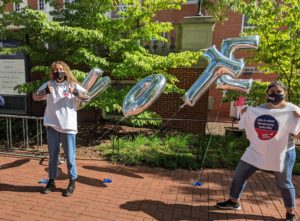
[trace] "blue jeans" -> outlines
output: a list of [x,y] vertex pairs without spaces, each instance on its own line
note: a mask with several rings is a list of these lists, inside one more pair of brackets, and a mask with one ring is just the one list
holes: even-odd
[[70,134],[57,132],[57,131],[50,127],[47,127],[48,153],[49,151],[49,162],[48,166],[49,172],[49,179],[54,179],[57,177],[58,173],[58,160],[60,148],[60,143],[61,141],[63,147],[65,156],[67,161],[68,175],[68,176],[70,180],[74,180],[78,177],[77,173],[76,164],[76,135],[74,134]]
[[[294,186],[292,182],[292,172],[296,158],[296,152],[294,148],[286,152],[284,163],[284,167],[282,172],[273,172],[277,183],[277,187],[280,189],[282,198],[283,198],[284,204],[286,208],[295,208],[295,190]],[[244,190],[246,185],[246,181],[258,168],[241,160],[240,160],[235,170],[235,174],[231,185],[230,192],[230,197],[236,199],[240,199],[241,196]]]

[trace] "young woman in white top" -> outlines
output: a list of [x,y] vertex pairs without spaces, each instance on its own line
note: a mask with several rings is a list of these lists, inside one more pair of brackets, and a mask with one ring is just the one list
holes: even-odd
[[[216,207],[223,209],[241,210],[239,201],[246,185],[247,180],[256,170],[261,169],[260,165],[275,165],[276,169],[272,170],[275,176],[278,188],[280,189],[286,210],[286,221],[292,221],[296,220],[295,211],[295,190],[292,181],[292,172],[296,158],[295,143],[292,134],[286,134],[281,153],[280,153],[283,157],[278,157],[278,162],[272,162],[269,164],[266,162],[275,159],[270,159],[272,154],[268,149],[272,148],[272,152],[279,148],[275,139],[275,145],[271,146],[263,147],[263,140],[260,147],[260,141],[256,142],[255,140],[259,136],[259,131],[253,130],[258,133],[258,135],[248,137],[249,133],[248,132],[247,137],[250,141],[250,145],[245,152],[238,164],[235,170],[235,174],[231,185],[229,197],[228,201],[217,203]],[[260,105],[259,108],[265,108],[261,112],[270,113],[276,109],[280,109],[279,114],[287,115],[294,120],[295,131],[299,131],[300,108],[293,104],[286,101],[285,100],[287,89],[281,82],[274,82],[269,85],[267,91],[267,103]],[[242,110],[242,114],[241,118],[246,115],[247,107]],[[249,127],[255,125],[255,121],[252,122],[248,121]],[[275,135],[271,129],[268,139]],[[282,165],[282,170],[278,169],[280,164]],[[261,150],[265,147],[266,152]],[[290,133],[283,131],[279,131],[283,133]],[[248,112],[250,111],[251,107],[249,107]],[[267,123],[266,125],[272,125]]]
[[47,135],[49,158],[49,180],[46,186],[42,191],[42,193],[46,194],[56,189],[55,180],[58,174],[58,162],[60,143],[62,143],[67,162],[69,182],[67,189],[63,192],[63,196],[70,196],[74,192],[75,186],[75,180],[78,178],[76,166],[76,145],[77,123],[77,113],[76,100],[79,99],[87,101],[90,99],[87,91],[79,84],[66,63],[62,61],[57,61],[51,64],[49,76],[50,80],[45,83],[33,94],[33,98],[35,101],[46,100],[47,102],[44,117],[44,125],[47,129]]

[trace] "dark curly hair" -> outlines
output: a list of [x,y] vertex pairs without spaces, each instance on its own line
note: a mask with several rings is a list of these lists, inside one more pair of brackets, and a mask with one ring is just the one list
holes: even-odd
[[281,82],[280,81],[277,81],[270,83],[267,88],[267,92],[266,90],[267,93],[272,87],[277,86],[281,88],[285,91],[287,91],[287,87]]

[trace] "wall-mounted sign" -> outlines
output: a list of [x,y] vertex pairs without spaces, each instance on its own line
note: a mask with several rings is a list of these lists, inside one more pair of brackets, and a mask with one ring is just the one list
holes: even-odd
[[25,60],[23,59],[1,59],[0,57],[0,94],[13,95],[22,95],[13,89],[19,84],[22,84],[26,82],[25,69]]
[[[2,96],[6,102],[3,106],[0,106],[0,113],[13,114],[24,114],[27,112],[26,103],[26,94],[19,94],[14,88],[19,84],[26,83],[26,61],[25,56],[21,53],[14,53],[16,54],[4,55],[0,55],[0,96]],[[18,43],[14,41],[10,41],[4,40],[6,41],[0,41],[0,48],[13,48],[18,47]]]

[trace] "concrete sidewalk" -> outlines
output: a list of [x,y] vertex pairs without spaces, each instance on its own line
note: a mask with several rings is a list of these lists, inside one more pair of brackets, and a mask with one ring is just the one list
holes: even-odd
[[[66,163],[60,165],[60,175],[56,183],[58,190],[47,195],[39,194],[44,185],[37,182],[42,178],[47,178],[47,161],[42,162],[32,159],[0,155],[0,220],[85,220],[126,221],[133,220],[138,221],[163,220],[167,221],[198,220],[279,220],[285,217],[285,209],[272,174],[261,172],[255,173],[250,180],[242,199],[242,210],[237,212],[233,211],[218,210],[214,206],[217,202],[226,199],[233,171],[214,169],[205,169],[202,180],[204,184],[200,188],[192,185],[199,175],[199,171],[176,170],[170,171],[159,168],[138,167],[132,168],[109,164],[105,161],[87,160],[78,160],[77,163],[80,176],[76,184],[75,194],[68,198],[62,196],[62,190],[66,188],[68,184],[66,173]],[[300,180],[299,176],[294,176],[295,186],[299,190]],[[111,178],[113,183],[102,183],[103,178]],[[297,194],[297,205],[300,202]]]

